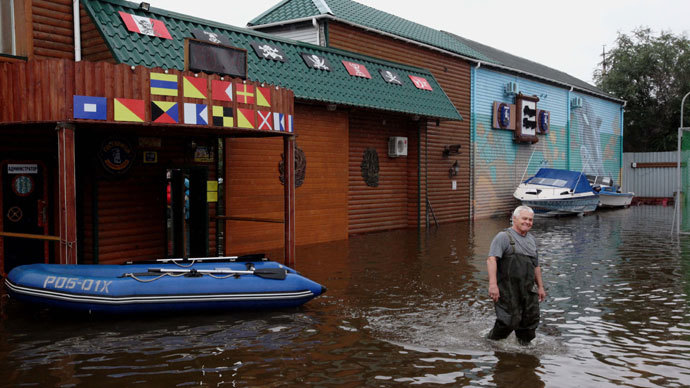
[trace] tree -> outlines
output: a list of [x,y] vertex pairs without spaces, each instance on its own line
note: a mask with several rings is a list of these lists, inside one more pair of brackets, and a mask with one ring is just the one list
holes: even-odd
[[[656,37],[649,28],[638,27],[629,36],[619,32],[613,49],[607,53],[605,61],[607,68],[605,73],[600,70],[594,71],[594,81],[599,88],[627,102],[625,109],[624,124],[624,151],[629,152],[652,151],[668,151],[675,150],[677,146],[677,129],[680,124],[680,105],[682,97],[690,91],[690,40],[684,35],[676,36],[669,32],[662,32]],[[690,107],[684,111],[690,120]],[[685,126],[690,126],[687,119]]]

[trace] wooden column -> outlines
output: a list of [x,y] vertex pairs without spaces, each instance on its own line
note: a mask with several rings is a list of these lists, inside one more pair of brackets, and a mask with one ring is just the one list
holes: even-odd
[[74,127],[73,125],[62,123],[58,123],[56,129],[58,136],[58,155],[59,183],[58,197],[59,205],[59,235],[60,239],[59,260],[60,264],[77,264],[77,236],[76,213],[76,187],[75,154]]
[[291,267],[295,268],[295,163],[294,150],[295,140],[294,136],[283,136],[284,156],[284,232],[284,245],[285,253],[284,264]]

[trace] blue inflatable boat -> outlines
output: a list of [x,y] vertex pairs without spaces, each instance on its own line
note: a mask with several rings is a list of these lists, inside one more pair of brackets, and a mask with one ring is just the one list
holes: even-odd
[[325,287],[304,277],[294,270],[273,261],[239,261],[226,257],[222,258],[181,259],[165,259],[143,263],[116,265],[83,265],[37,264],[23,265],[12,269],[5,280],[6,287],[11,297],[21,301],[49,306],[54,308],[103,313],[169,312],[195,310],[277,309],[298,306],[325,292]]

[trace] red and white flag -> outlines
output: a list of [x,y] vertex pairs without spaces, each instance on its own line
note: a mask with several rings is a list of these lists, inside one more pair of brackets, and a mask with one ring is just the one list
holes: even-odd
[[161,21],[149,18],[123,12],[124,11],[118,11],[121,17],[126,26],[129,31],[151,36],[155,36],[166,39],[172,39],[172,38],[164,23]]

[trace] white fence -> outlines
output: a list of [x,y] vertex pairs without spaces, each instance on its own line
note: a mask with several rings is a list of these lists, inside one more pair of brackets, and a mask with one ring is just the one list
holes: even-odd
[[649,152],[627,153],[623,153],[622,191],[633,191],[636,197],[658,197],[672,198],[677,188],[677,177],[676,172],[677,152],[672,151],[670,152]]

